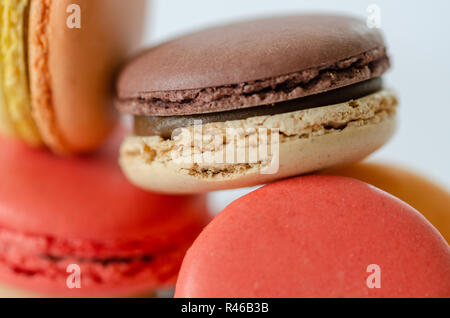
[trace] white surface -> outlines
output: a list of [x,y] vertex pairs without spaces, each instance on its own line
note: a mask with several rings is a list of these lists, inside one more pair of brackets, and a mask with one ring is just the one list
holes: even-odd
[[[155,44],[181,34],[213,24],[218,24],[248,17],[283,13],[290,14],[303,11],[332,11],[343,12],[366,17],[368,4],[378,4],[381,10],[381,23],[394,64],[392,70],[386,77],[388,84],[397,90],[401,98],[400,127],[397,135],[390,144],[374,155],[370,160],[380,160],[401,163],[431,177],[450,188],[450,97],[450,20],[448,16],[450,12],[450,0],[419,1],[393,0],[374,1],[348,0],[335,1],[331,0],[314,1],[284,0],[155,0],[152,10],[153,21],[149,27],[146,44]],[[212,194],[212,205],[215,211],[219,211],[230,202],[250,190],[235,190]]]

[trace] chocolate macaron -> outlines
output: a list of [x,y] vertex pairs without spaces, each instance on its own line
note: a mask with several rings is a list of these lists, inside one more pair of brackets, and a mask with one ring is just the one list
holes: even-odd
[[388,141],[395,131],[397,99],[394,93],[383,86],[382,75],[391,67],[386,46],[379,30],[368,28],[364,21],[349,16],[312,14],[261,19],[212,28],[178,38],[145,51],[130,62],[119,75],[117,105],[123,113],[134,115],[134,134],[126,139],[122,147],[120,160],[122,168],[133,183],[144,188],[168,193],[192,193],[256,185],[287,177],[311,172],[336,165],[360,160],[376,150]]

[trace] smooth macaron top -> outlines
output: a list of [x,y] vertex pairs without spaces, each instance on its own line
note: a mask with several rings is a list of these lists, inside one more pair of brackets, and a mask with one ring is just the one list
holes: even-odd
[[[216,97],[226,95],[225,89],[240,90],[240,99],[244,94],[251,95],[267,87],[273,90],[288,90],[299,84],[305,84],[320,75],[319,71],[330,70],[343,70],[353,66],[360,67],[360,74],[353,73],[354,83],[369,79],[380,75],[389,67],[384,41],[378,29],[368,28],[363,20],[347,16],[310,14],[295,16],[268,18],[232,24],[208,29],[178,38],[150,49],[132,60],[123,70],[118,81],[119,108],[127,109],[131,113],[163,115],[201,112],[194,109],[187,109],[198,105],[200,97],[204,103],[214,101]],[[302,90],[287,96],[279,96],[270,102],[296,98],[347,85],[353,83],[339,80],[339,82],[307,92]],[[137,111],[138,106],[123,105],[127,100],[138,98],[142,104],[152,104],[141,107],[170,108],[162,110]],[[174,111],[175,106],[171,102],[185,103],[184,110]],[[194,90],[211,88],[208,97]],[[247,99],[243,106],[256,106],[257,102]],[[361,68],[377,61],[381,62],[367,70]],[[239,107],[239,99],[233,101],[235,109]],[[202,111],[210,111],[203,106]],[[223,107],[215,110],[228,110]],[[198,103],[192,106],[192,102]]]
[[[225,209],[201,234],[188,252],[182,267],[176,289],[176,297],[413,297],[450,297],[450,248],[440,234],[416,211],[408,205],[384,192],[357,180],[341,177],[319,176],[308,176],[283,181],[269,185],[237,200]],[[369,265],[377,265],[381,273],[381,288],[369,288],[368,281],[374,269]]]
[[46,151],[30,149],[11,141],[1,140],[2,148],[0,155],[0,175],[2,179],[0,186],[0,228],[32,235],[46,236],[66,240],[75,240],[101,242],[153,241],[155,245],[159,242],[171,241],[173,235],[178,236],[191,226],[196,227],[209,221],[205,196],[189,196],[183,197],[159,195],[141,190],[130,184],[122,174],[117,162],[117,145],[121,138],[117,137],[114,144],[103,148],[98,154],[88,157],[66,159],[54,157]]
[[[118,67],[139,45],[143,31],[147,0],[135,0],[132,4],[119,0],[70,0],[48,1],[39,0],[30,2],[28,47],[31,99],[34,118],[46,145],[55,152],[67,154],[84,153],[97,149],[107,138],[112,131],[117,118],[113,105],[114,88],[113,82]],[[80,20],[79,27],[69,25]],[[75,10],[77,5],[81,12]]]
[[450,191],[446,187],[441,185],[433,180],[418,173],[412,169],[403,167],[397,164],[382,162],[359,162],[349,165],[336,167],[323,171],[324,174],[343,176],[354,178],[373,185],[399,198],[416,209],[428,219],[440,232],[450,244]]

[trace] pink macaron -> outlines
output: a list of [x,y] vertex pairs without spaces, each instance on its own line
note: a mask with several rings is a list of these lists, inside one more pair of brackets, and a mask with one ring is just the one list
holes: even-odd
[[159,195],[143,191],[131,185],[123,176],[117,164],[117,152],[119,137],[96,155],[80,158],[58,158],[44,151],[32,150],[13,142],[1,140],[0,163],[0,257],[0,294],[7,297],[10,290],[19,291],[38,296],[75,297],[125,297],[149,294],[160,288],[167,288],[174,285],[185,252],[210,219],[206,206],[206,196],[192,196],[180,197]]
[[327,176],[307,176],[282,181],[264,187],[237,200],[225,209],[199,236],[185,257],[177,284],[175,297],[230,297],[234,298],[249,297],[450,297],[450,247],[436,229],[418,212],[402,201],[370,185],[350,178]]

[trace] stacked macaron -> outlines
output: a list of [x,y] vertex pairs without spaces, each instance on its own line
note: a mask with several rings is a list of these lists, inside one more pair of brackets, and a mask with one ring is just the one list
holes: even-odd
[[[145,189],[168,193],[195,193],[257,185],[359,161],[385,144],[395,132],[398,100],[395,93],[384,86],[382,75],[391,67],[386,45],[378,29],[368,27],[364,21],[346,16],[319,14],[269,18],[226,25],[201,31],[161,44],[142,53],[125,66],[117,81],[117,106],[123,113],[134,116],[134,132],[123,143],[120,158],[121,167],[131,182]],[[178,279],[176,297],[450,297],[450,248],[438,231],[412,207],[382,191],[354,179],[324,176],[306,176],[273,183],[235,201],[207,226],[187,253]],[[412,189],[398,190],[392,173],[381,167],[382,184],[364,173],[357,176],[404,198],[414,196]],[[441,201],[448,199],[448,193],[423,181]],[[437,220],[445,215],[445,200],[442,208],[430,214]],[[351,171],[337,169],[326,173],[352,175]],[[416,200],[413,204],[419,207],[432,206]]]
[[[136,0],[130,5],[121,0],[60,0],[56,1],[38,0],[1,0],[0,8],[0,132],[20,139],[32,146],[45,145],[55,152],[67,154],[91,151],[97,148],[106,138],[113,128],[116,116],[111,106],[113,93],[111,85],[116,68],[130,52],[136,49],[142,35],[146,0]],[[73,19],[76,23],[70,24],[68,19]]]
[[[149,296],[160,289],[173,288],[184,253],[209,220],[205,195],[179,197],[158,195],[135,188],[124,178],[117,163],[119,140],[124,136],[121,130],[105,147],[98,149],[112,131],[117,117],[112,106],[114,73],[127,55],[137,47],[143,30],[146,0],[135,0],[131,3],[121,0],[1,0],[0,6],[0,132],[14,141],[0,137],[0,264],[0,297],[46,296],[57,297],[120,297]],[[76,154],[97,150],[95,155],[70,158],[58,158],[40,146],[45,146],[57,154]]]
[[[119,141],[124,138],[122,129],[103,147],[99,147],[113,130],[115,119],[110,85],[119,64],[138,43],[142,29],[146,0],[57,0],[2,0],[0,7],[0,132],[37,148],[44,145],[56,154],[77,154],[97,150],[95,155],[65,158],[6,139],[0,139],[0,296],[121,297],[147,295],[174,285],[181,267],[176,293],[177,297],[450,297],[450,248],[443,236],[412,207],[394,197],[363,182],[339,176],[306,176],[275,182],[235,201],[203,230],[210,220],[204,192],[258,185],[360,161],[385,144],[395,132],[398,100],[394,92],[384,86],[383,76],[391,64],[381,32],[356,18],[338,15],[314,14],[260,19],[207,29],[152,47],[130,61],[118,76],[116,103],[120,111],[134,118],[134,130],[123,142],[119,153]],[[414,191],[398,185],[419,180],[404,173],[404,179],[381,166],[381,180],[371,177],[372,170],[341,168],[325,173],[357,177],[397,195],[420,209],[432,206],[429,219],[447,222],[448,192],[439,192],[433,184],[422,182],[444,206],[415,199]],[[122,173],[116,159],[129,180],[143,189],[132,186]]]
[[125,297],[150,296],[160,289],[173,289],[185,252],[210,219],[207,209],[205,196],[170,197],[146,192],[132,186],[123,176],[117,163],[119,135],[96,155],[83,158],[66,159],[55,157],[46,151],[30,149],[15,142],[0,140],[0,175],[2,179],[0,186],[0,297],[24,296],[51,297]]
[[118,82],[118,106],[124,113],[133,115],[135,122],[134,135],[125,140],[121,154],[121,166],[131,181],[144,188],[169,193],[192,193],[256,185],[362,159],[386,143],[395,131],[397,100],[394,92],[384,87],[382,76],[390,67],[386,46],[378,29],[369,29],[363,21],[350,17],[330,15],[302,15],[257,20],[208,29],[170,41],[148,50],[129,63],[121,73]]

